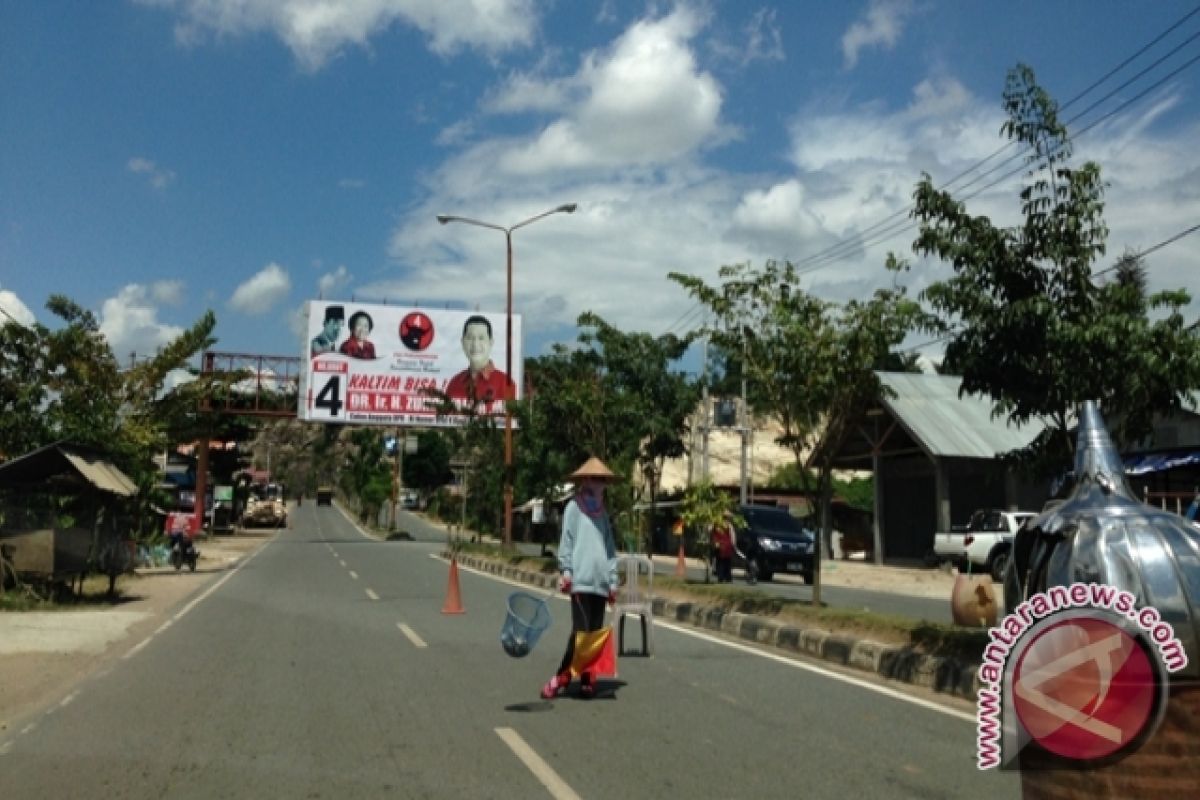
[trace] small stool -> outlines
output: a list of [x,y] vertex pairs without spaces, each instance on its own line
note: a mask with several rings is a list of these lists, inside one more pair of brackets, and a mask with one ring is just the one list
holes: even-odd
[[651,656],[651,635],[653,624],[652,594],[653,573],[653,563],[649,557],[643,555],[627,554],[617,557],[618,580],[620,585],[613,613],[618,640],[618,655],[625,655],[624,640],[624,625],[626,616],[635,615],[640,618],[642,638],[641,656]]

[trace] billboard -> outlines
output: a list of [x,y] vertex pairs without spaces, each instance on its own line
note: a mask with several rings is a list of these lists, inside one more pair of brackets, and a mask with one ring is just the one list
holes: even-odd
[[[506,392],[519,399],[522,383],[521,316],[513,315],[512,376],[505,376],[505,315],[500,313],[442,310],[336,301],[309,301],[300,382],[298,417],[305,421],[388,426],[462,426],[473,405],[476,414],[503,416]],[[463,413],[437,416],[441,399],[437,392],[448,396]]]

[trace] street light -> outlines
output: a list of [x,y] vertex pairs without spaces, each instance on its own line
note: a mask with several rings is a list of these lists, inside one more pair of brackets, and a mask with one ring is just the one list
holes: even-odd
[[[513,294],[513,261],[512,232],[550,215],[558,213],[574,213],[578,204],[568,203],[534,216],[508,227],[474,219],[455,215],[440,214],[436,217],[439,223],[444,225],[454,221],[504,232],[506,239],[507,263],[505,375],[508,381],[512,381],[512,316]],[[512,415],[511,408],[512,392],[506,386],[505,397],[505,446],[504,469],[504,528],[503,545],[508,548],[512,543],[513,472]]]

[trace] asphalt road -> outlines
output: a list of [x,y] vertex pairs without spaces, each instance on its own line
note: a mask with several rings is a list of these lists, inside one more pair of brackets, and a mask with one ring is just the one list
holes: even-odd
[[515,661],[504,654],[497,640],[512,585],[462,569],[459,580],[465,614],[441,614],[448,587],[446,564],[433,558],[445,534],[415,530],[416,542],[380,543],[363,537],[336,509],[306,504],[293,515],[295,529],[282,531],[240,568],[214,580],[146,641],[132,642],[112,667],[81,682],[72,693],[0,734],[0,797],[213,798],[637,798],[662,797],[721,798],[998,798],[1019,796],[1017,775],[975,771],[973,711],[964,703],[925,699],[909,686],[887,694],[837,678],[822,664],[787,659],[659,624],[653,658],[622,658],[619,680],[602,683],[598,699],[540,701],[537,689],[555,669],[569,628],[568,606],[558,598],[550,602],[554,624],[530,656]]

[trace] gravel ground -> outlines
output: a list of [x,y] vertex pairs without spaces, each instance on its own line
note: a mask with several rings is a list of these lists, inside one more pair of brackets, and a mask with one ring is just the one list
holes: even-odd
[[98,605],[87,609],[44,612],[12,612],[0,614],[0,734],[7,730],[12,721],[69,693],[75,682],[116,659],[159,625],[164,616],[265,543],[275,532],[269,531],[218,537],[199,542],[200,558],[195,574],[166,567],[141,569],[119,580],[120,600],[113,605]]

